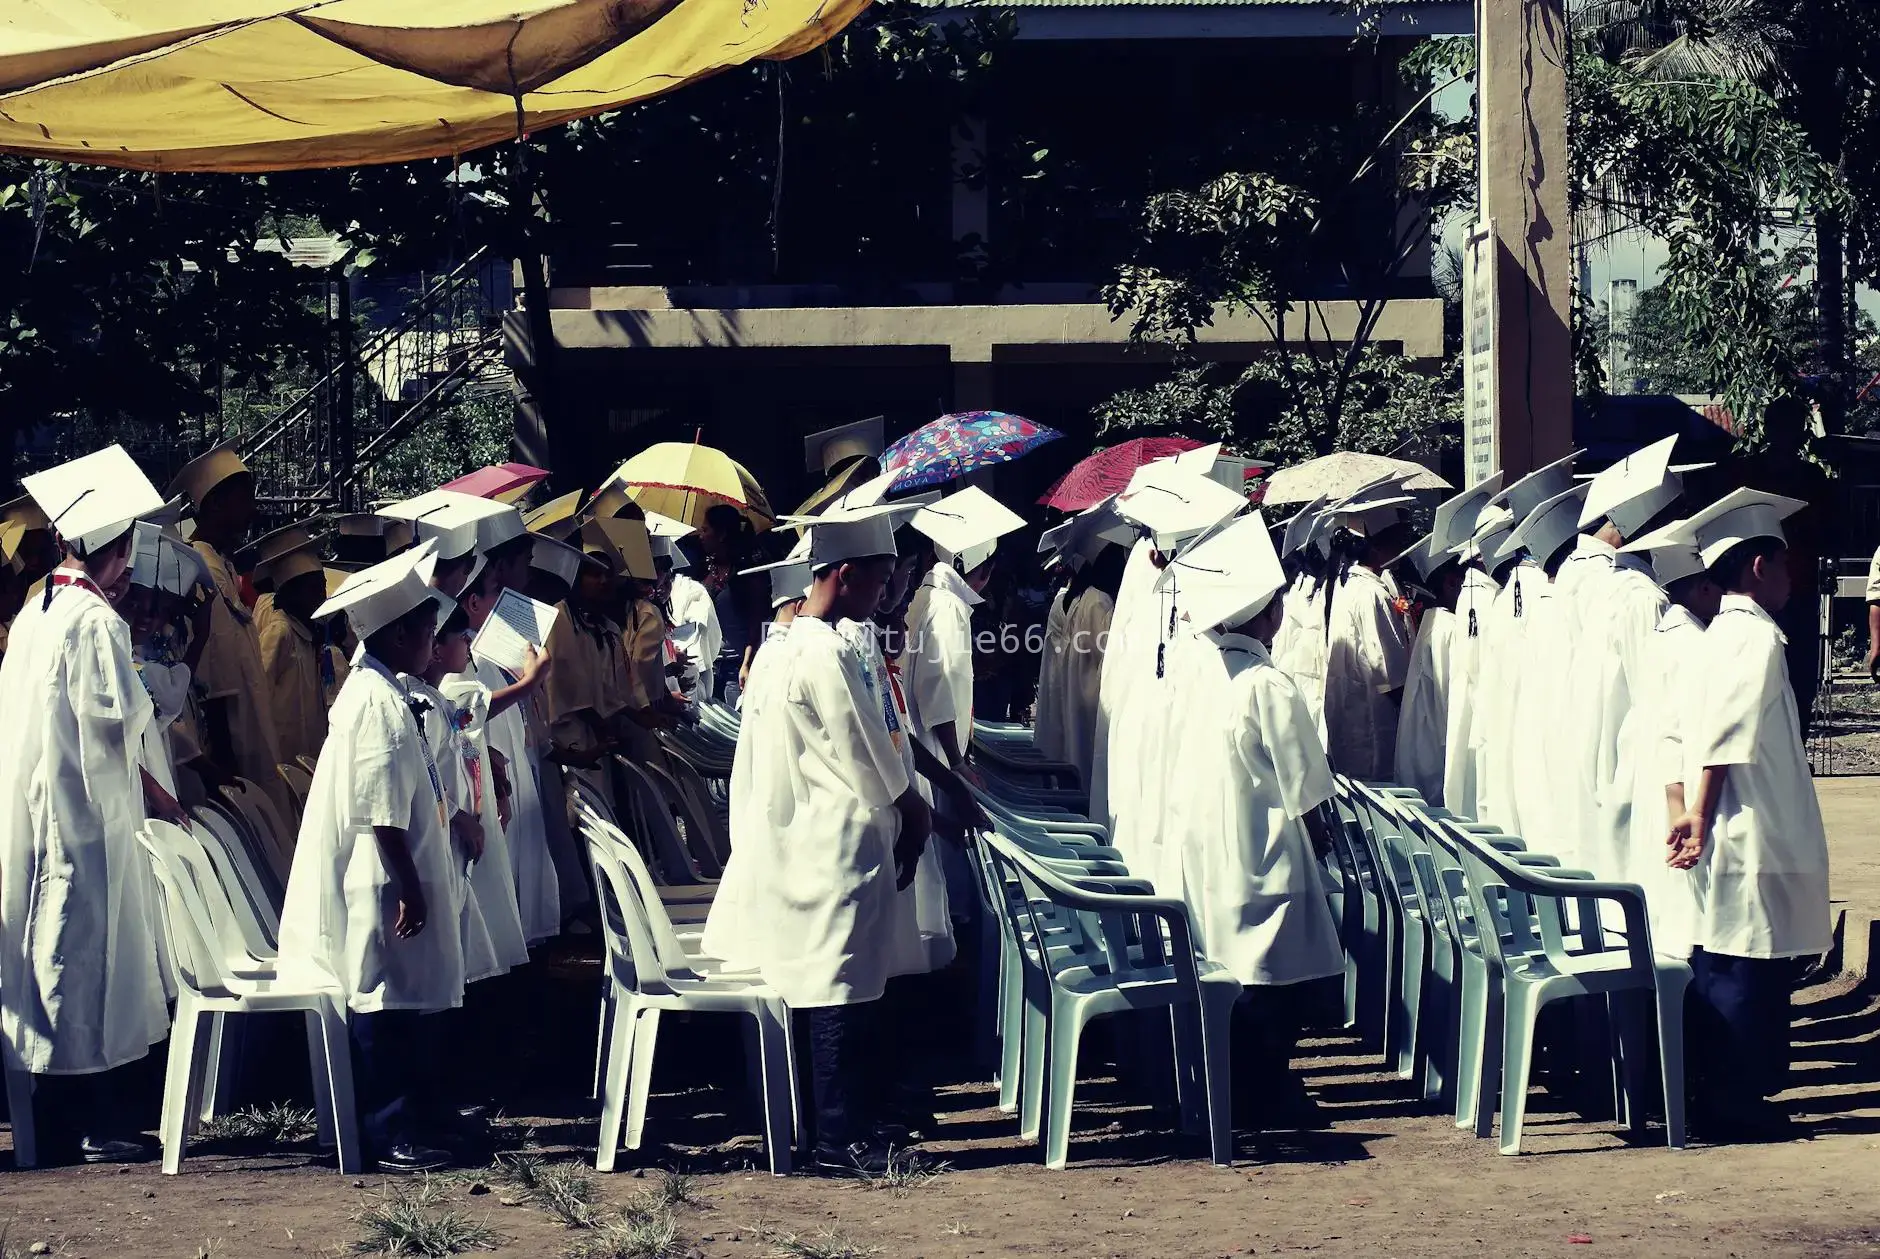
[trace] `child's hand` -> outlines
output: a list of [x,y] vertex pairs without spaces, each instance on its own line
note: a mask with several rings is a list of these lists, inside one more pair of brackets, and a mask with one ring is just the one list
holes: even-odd
[[481,860],[485,847],[485,837],[480,819],[470,813],[457,813],[451,820],[451,832],[456,841],[472,861]]
[[409,939],[420,933],[426,925],[428,910],[422,891],[414,887],[401,895],[394,927],[398,939]]
[[1702,817],[1694,813],[1687,813],[1673,823],[1666,842],[1670,850],[1667,856],[1667,865],[1675,869],[1687,870],[1693,868],[1701,858],[1707,841],[1706,826]]
[[540,651],[530,644],[526,649],[524,668],[518,680],[525,686],[536,686],[546,679],[552,668],[552,657],[545,651]]

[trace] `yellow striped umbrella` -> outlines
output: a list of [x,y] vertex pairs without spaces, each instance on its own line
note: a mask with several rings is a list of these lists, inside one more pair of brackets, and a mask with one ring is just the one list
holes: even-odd
[[624,462],[608,480],[623,487],[629,497],[645,511],[655,512],[698,528],[708,508],[722,503],[735,507],[760,531],[772,525],[773,513],[765,494],[749,471],[720,450],[694,442],[668,442],[655,444]]

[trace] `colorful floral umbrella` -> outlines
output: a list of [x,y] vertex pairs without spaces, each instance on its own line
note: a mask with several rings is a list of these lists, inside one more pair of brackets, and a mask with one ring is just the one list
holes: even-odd
[[893,443],[881,458],[881,470],[900,472],[891,485],[894,490],[942,484],[981,468],[1012,461],[1041,445],[1060,438],[1063,434],[1017,415],[996,411],[973,411],[944,415]]
[[1039,504],[1067,512],[1081,512],[1122,491],[1137,468],[1153,461],[1201,447],[1202,443],[1182,436],[1131,439],[1100,450],[1076,464],[1038,500]]

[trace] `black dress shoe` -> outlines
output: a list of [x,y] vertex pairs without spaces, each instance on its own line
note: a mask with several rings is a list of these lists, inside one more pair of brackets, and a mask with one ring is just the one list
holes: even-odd
[[391,1174],[414,1174],[441,1170],[452,1165],[453,1157],[447,1150],[409,1142],[395,1144],[380,1154],[375,1163],[379,1170]]
[[[874,1177],[882,1176],[890,1171],[896,1150],[881,1141],[854,1142],[846,1146],[818,1143],[814,1152],[814,1162],[819,1170],[828,1175]],[[904,1159],[912,1156],[902,1155]]]
[[83,1137],[79,1145],[79,1154],[82,1161],[88,1164],[124,1163],[141,1160],[147,1156],[147,1150],[141,1143],[129,1140]]

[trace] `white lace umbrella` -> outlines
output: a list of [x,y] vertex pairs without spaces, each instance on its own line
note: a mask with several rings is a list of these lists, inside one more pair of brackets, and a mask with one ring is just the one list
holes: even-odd
[[1449,482],[1417,463],[1381,455],[1347,451],[1338,451],[1273,473],[1267,479],[1262,504],[1267,506],[1308,502],[1322,495],[1331,500],[1339,499],[1386,477],[1403,475],[1405,490],[1413,492],[1453,489]]

